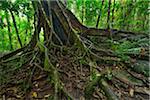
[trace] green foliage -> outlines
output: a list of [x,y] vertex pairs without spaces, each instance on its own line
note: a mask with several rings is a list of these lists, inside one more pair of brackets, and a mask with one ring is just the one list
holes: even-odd
[[137,50],[133,47],[135,47],[134,43],[132,43],[129,41],[125,41],[121,43],[117,42],[115,42],[112,44],[112,48],[115,52],[117,56],[121,57],[123,61],[128,61],[129,60],[129,56],[125,54],[131,52],[133,53],[135,49],[135,53]]
[[[101,13],[101,15],[99,23],[99,28],[107,28],[107,24],[110,24],[110,28],[113,28],[121,30],[125,30],[141,32],[148,32],[149,28],[148,23],[149,19],[148,4],[148,0],[138,0],[134,1],[130,0],[115,0],[111,0],[110,11],[110,23],[107,23],[108,9],[108,4],[109,0],[104,0],[104,1],[103,5],[101,0],[67,0],[67,6],[83,24],[88,26],[95,27],[97,20],[99,14]],[[0,1],[0,51],[5,51],[12,50],[10,47],[10,43],[12,43],[13,50],[14,49],[16,49],[20,47],[19,43],[17,39],[16,32],[13,24],[12,17],[11,13],[10,12],[11,10],[14,14],[15,18],[20,37],[23,45],[27,44],[30,40],[33,32],[34,31],[33,22],[34,12],[33,7],[31,1],[27,0],[8,0],[2,1],[4,0]],[[119,49],[117,52],[126,52],[125,50],[129,49],[130,43],[123,43],[118,48],[118,46],[114,48]],[[10,27],[11,42],[10,41],[8,27]],[[8,24],[6,20],[7,14],[10,24],[10,26]],[[42,37],[43,40],[43,36],[40,35],[40,39]],[[112,10],[114,9],[114,15],[112,11]],[[113,18],[113,23],[112,21]]]
[[[10,47],[10,43],[12,44],[14,50],[20,47],[19,43],[17,39],[16,32],[14,26],[14,24],[12,20],[12,16],[10,12],[10,11],[14,12],[15,19],[17,26],[19,34],[20,37],[22,42],[24,45],[29,42],[30,39],[33,32],[33,14],[34,12],[30,1],[26,0],[15,0],[14,2],[12,1],[0,1],[0,51],[6,51],[13,50]],[[10,32],[11,42],[9,36],[9,32],[8,27],[10,27]],[[9,20],[10,25],[7,24]],[[8,16],[8,21],[7,20],[7,19]]]
[[[115,7],[114,4],[114,0],[112,0],[111,4],[110,13],[110,18],[112,21],[112,12],[113,6],[114,8],[114,22],[111,22],[110,24],[112,28],[127,30],[135,31],[148,32],[148,0],[137,0],[133,2],[132,0],[116,0],[115,5]],[[104,0],[104,4],[102,5],[101,0],[75,0],[77,1],[72,0],[68,0],[68,7],[75,15],[81,22],[83,16],[83,23],[86,25],[90,26],[95,27],[95,26],[97,19],[98,16],[100,12],[99,11],[101,7],[102,7],[101,16],[99,24],[99,28],[107,28],[107,23],[108,5],[108,0]]]
[[135,72],[139,73],[143,73],[146,77],[149,77],[150,76],[149,72],[150,72],[149,66],[149,62],[147,61],[138,60],[137,63],[136,62],[133,66],[132,64],[132,69],[136,71]]
[[109,80],[111,80],[113,78],[112,71],[109,67],[107,70],[107,74],[104,76]]
[[79,60],[80,64],[87,64],[86,60],[82,58],[82,59]]

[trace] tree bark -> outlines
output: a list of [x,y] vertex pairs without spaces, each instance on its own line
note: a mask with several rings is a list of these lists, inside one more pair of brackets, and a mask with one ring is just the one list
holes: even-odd
[[115,0],[114,1],[112,12],[112,29],[113,27],[114,21],[114,17],[115,5]]
[[10,8],[9,12],[10,11],[12,18],[15,29],[18,40],[19,43],[21,47],[23,46],[19,35],[18,29],[16,23],[15,17],[12,10]]
[[10,50],[13,50],[12,41],[11,33],[10,26],[9,18],[8,11],[4,12],[6,13],[6,19],[7,23],[8,33],[9,40]]
[[101,11],[104,3],[104,0],[102,0],[101,9],[100,7],[99,13],[96,24],[96,28],[98,28],[99,23],[101,15]]
[[110,29],[110,12],[111,0],[109,0],[108,9],[107,21],[107,25],[108,23],[107,29]]

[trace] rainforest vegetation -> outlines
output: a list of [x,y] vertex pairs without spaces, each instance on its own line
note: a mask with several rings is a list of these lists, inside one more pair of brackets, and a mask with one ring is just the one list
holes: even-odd
[[149,0],[0,0],[0,100],[136,100],[148,100],[150,93],[149,86],[150,82],[149,54],[149,48],[150,44],[149,39]]

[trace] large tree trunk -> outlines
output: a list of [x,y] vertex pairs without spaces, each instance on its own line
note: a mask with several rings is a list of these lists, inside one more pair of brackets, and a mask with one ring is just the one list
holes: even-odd
[[73,31],[69,24],[69,20],[68,22],[67,17],[64,13],[62,9],[59,5],[59,2],[57,1],[43,1],[38,3],[38,25],[42,27],[43,27],[44,31],[44,37],[46,41],[53,42],[57,44],[65,45],[69,45],[73,43],[74,42],[73,35],[72,36],[73,32]]
[[[81,24],[72,12],[65,7],[61,1],[55,0],[45,0],[37,2],[32,1],[35,9],[36,15],[34,21],[35,30],[31,40],[29,44],[0,58],[0,66],[13,68],[14,66],[18,64],[18,60],[21,62],[21,66],[24,66],[26,70],[32,69],[32,72],[30,78],[26,76],[28,85],[38,81],[37,77],[34,77],[33,73],[36,73],[35,70],[41,72],[41,71],[46,73],[45,78],[51,81],[52,87],[48,90],[52,90],[53,98],[54,100],[67,99],[83,99],[85,98],[91,100],[95,98],[93,92],[99,95],[99,99],[103,99],[102,93],[104,93],[107,98],[111,100],[118,100],[118,94],[116,94],[110,85],[116,86],[118,87],[112,87],[120,92],[125,93],[118,89],[122,86],[126,88],[128,84],[130,87],[135,86],[147,86],[146,79],[140,80],[144,77],[140,76],[134,76],[134,81],[130,79],[133,78],[132,72],[129,70],[130,74],[126,71],[127,67],[123,67],[126,66],[131,67],[132,64],[134,66],[130,69],[136,69],[135,65],[139,65],[138,68],[143,71],[135,70],[139,73],[148,73],[144,71],[147,67],[141,59],[147,60],[148,57],[147,50],[142,53],[136,54],[139,58],[138,62],[129,61],[129,62],[122,61],[113,51],[105,47],[98,48],[86,38],[90,36],[99,36],[101,43],[103,39],[106,39],[110,37],[114,39],[123,39],[133,40],[134,36],[137,33],[113,29],[104,29],[90,28]],[[40,41],[40,34],[41,28],[43,28],[44,34],[44,42]],[[135,54],[128,52],[125,53],[133,58],[134,58]],[[32,99],[26,94],[24,98],[18,98],[21,99]],[[12,63],[12,61],[17,61],[13,66],[7,63]],[[29,87],[27,92],[31,93],[34,91],[31,89]],[[137,92],[141,92],[147,95],[148,94],[140,90]],[[96,89],[96,87],[104,91],[102,92]],[[144,65],[144,69],[140,66]],[[121,64],[119,65],[116,67],[116,64]],[[107,79],[112,78],[111,81]],[[106,66],[102,65],[106,63]],[[119,66],[121,66],[120,68],[116,68]],[[100,62],[101,66],[98,65]],[[38,78],[42,76],[39,75]],[[144,35],[144,37],[148,37]]]

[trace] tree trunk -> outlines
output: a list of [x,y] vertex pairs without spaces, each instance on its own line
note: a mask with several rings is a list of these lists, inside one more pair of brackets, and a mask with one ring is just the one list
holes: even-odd
[[111,4],[111,0],[109,0],[108,6],[108,10],[107,21],[107,26],[108,24],[107,29],[110,29],[110,12]]
[[8,30],[9,42],[10,46],[10,50],[13,50],[12,41],[11,33],[10,29],[10,25],[9,18],[8,11],[4,12],[6,13],[6,18]]
[[102,0],[101,6],[99,12],[99,13],[96,24],[96,28],[98,28],[99,23],[102,11],[103,3],[104,5],[104,0]]
[[23,46],[20,38],[18,29],[16,23],[15,17],[12,10],[10,8],[9,12],[10,11],[12,17],[13,23],[15,28],[18,41],[20,45],[21,48]]
[[111,20],[112,24],[112,29],[113,27],[114,21],[114,17],[115,5],[115,0],[114,1],[112,12],[112,22]]

